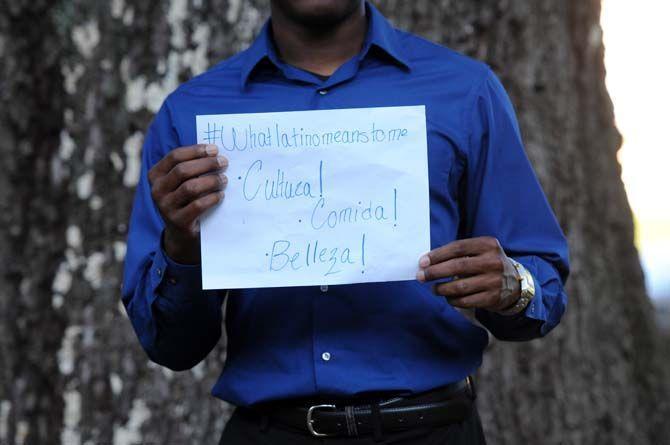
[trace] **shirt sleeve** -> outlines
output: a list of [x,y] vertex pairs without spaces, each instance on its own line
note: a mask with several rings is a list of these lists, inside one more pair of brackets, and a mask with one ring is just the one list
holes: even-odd
[[199,265],[182,265],[171,260],[163,251],[161,242],[164,223],[153,201],[148,176],[149,169],[168,152],[180,145],[177,134],[173,127],[167,105],[163,104],[147,132],[142,151],[140,176],[134,199],[129,226],[122,292],[122,300],[133,327],[142,346],[152,361],[174,370],[189,370],[207,356],[221,337],[223,291],[203,291],[201,284],[201,269]]
[[474,94],[473,105],[468,115],[466,124],[471,128],[467,156],[466,177],[461,190],[465,216],[461,236],[466,237],[492,236],[497,238],[507,255],[517,260],[532,274],[535,285],[535,297],[523,312],[514,316],[505,316],[482,309],[476,310],[476,317],[495,337],[504,340],[528,340],[545,335],[558,324],[566,308],[567,298],[564,288],[569,272],[567,241],[562,231],[525,153],[518,123],[510,100],[498,78],[488,68],[486,75]]

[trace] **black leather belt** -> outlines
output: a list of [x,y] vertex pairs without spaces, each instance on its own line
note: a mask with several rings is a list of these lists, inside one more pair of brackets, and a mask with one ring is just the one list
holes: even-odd
[[255,413],[265,415],[269,420],[307,432],[316,437],[337,436],[356,436],[375,433],[376,430],[395,431],[431,426],[442,426],[463,421],[471,414],[475,396],[473,380],[469,377],[463,380],[420,394],[383,400],[373,403],[355,404],[348,402],[319,403],[308,405],[296,405],[277,402],[252,408]]

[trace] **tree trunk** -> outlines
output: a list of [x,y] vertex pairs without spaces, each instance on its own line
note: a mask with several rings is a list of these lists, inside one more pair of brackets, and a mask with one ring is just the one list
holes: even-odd
[[[144,130],[166,94],[186,79],[247,46],[268,13],[267,0],[116,0],[108,2],[28,0],[0,0],[0,161],[4,170],[0,178],[0,376],[0,444],[97,443],[216,443],[230,408],[208,395],[225,359],[224,341],[194,370],[177,374],[148,363],[120,303],[121,274],[130,204],[139,172],[139,154]],[[570,305],[561,325],[544,340],[515,344],[492,341],[479,377],[479,405],[491,444],[541,443],[546,444],[660,444],[670,433],[665,419],[670,413],[660,345],[633,240],[633,225],[615,154],[620,144],[605,83],[598,0],[413,0],[378,1],[380,8],[400,26],[487,62],[498,72],[515,102],[530,157],[571,244],[572,274],[568,288]]]

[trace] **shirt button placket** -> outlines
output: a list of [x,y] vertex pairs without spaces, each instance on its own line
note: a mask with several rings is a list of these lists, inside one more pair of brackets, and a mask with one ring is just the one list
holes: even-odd
[[[323,383],[328,384],[328,377],[333,371],[332,353],[326,349],[332,346],[330,342],[322,337],[322,333],[319,329],[323,316],[324,304],[328,304],[325,298],[317,298],[314,300],[315,320],[314,344],[315,374],[315,383],[318,389]],[[321,109],[328,108],[326,96],[330,93],[330,89],[321,87],[315,90],[315,100],[313,104],[315,109]],[[329,286],[325,284],[319,286],[320,293],[329,293]]]

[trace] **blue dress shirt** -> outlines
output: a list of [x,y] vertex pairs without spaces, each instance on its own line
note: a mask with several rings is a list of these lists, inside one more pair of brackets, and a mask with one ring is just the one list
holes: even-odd
[[521,315],[507,317],[479,309],[475,316],[497,339],[522,340],[543,336],[558,324],[567,304],[564,286],[569,271],[567,243],[526,156],[513,108],[501,83],[486,65],[413,35],[397,30],[371,5],[367,4],[368,28],[362,51],[325,80],[281,61],[277,53],[268,20],[255,42],[247,49],[178,87],[165,101],[148,130],[143,147],[141,175],[131,216],[122,300],[139,339],[152,361],[175,370],[189,369],[205,358],[221,337],[223,301],[227,298],[225,323],[228,344],[226,362],[211,394],[240,406],[281,398],[321,395],[346,396],[372,391],[418,392],[456,381],[478,369],[489,334],[431,291],[431,285],[412,281],[316,287],[248,289],[229,291],[202,291],[200,266],[176,264],[162,251],[161,238],[164,224],[152,200],[146,172],[171,149],[197,143],[195,115],[417,105],[426,105],[429,169],[431,244],[433,249],[457,239],[481,236],[495,236],[508,255],[523,264],[534,276],[537,296]]

